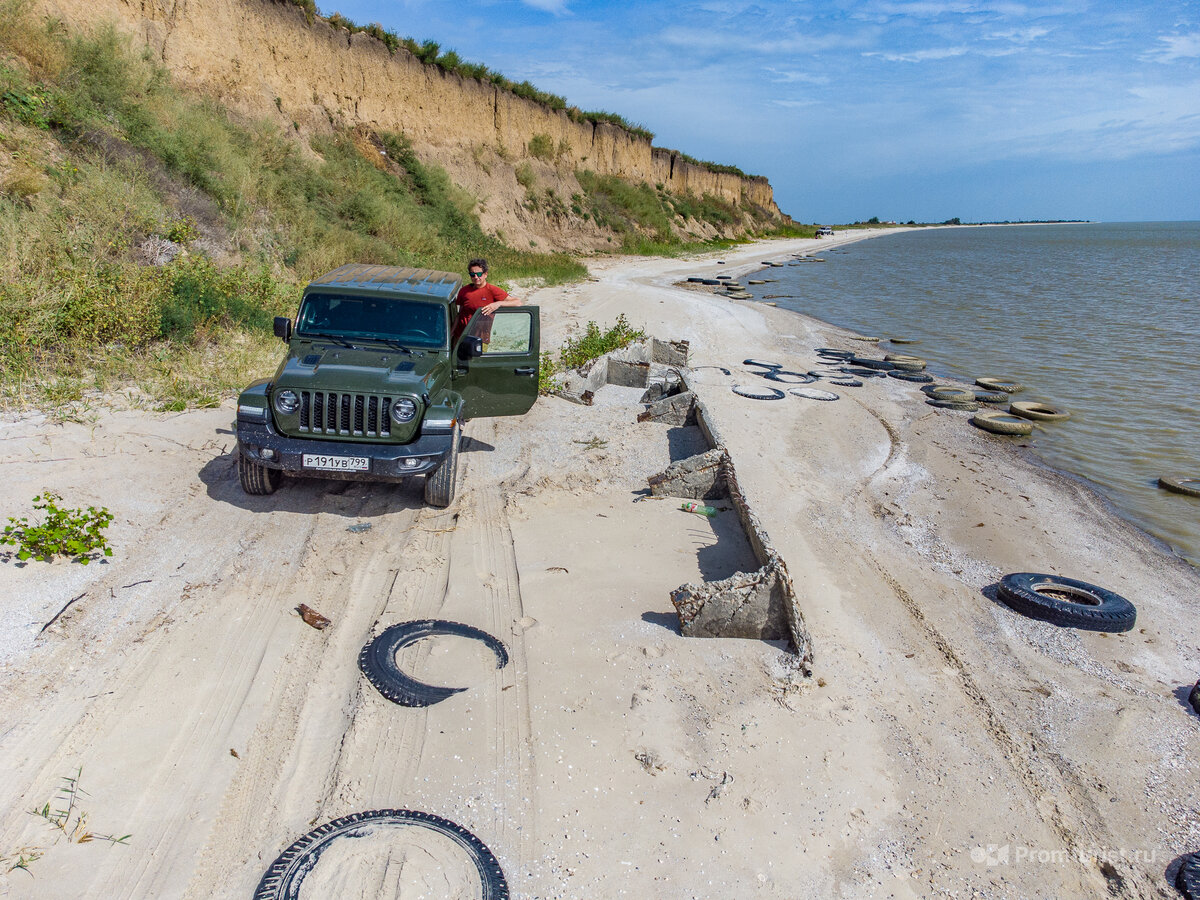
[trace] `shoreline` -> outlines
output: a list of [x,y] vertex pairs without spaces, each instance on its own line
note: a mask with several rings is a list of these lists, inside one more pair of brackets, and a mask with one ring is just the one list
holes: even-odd
[[[805,243],[794,240],[683,259],[620,259],[594,269],[598,281],[536,291],[546,347],[592,319],[604,325],[623,313],[659,339],[691,341],[691,381],[733,455],[741,490],[789,569],[814,649],[813,677],[803,678],[779,642],[681,637],[669,593],[680,584],[717,580],[756,563],[732,512],[705,519],[644,497],[648,476],[702,449],[696,427],[636,422],[641,389],[603,386],[590,408],[546,397],[526,417],[468,422],[459,499],[446,511],[423,507],[420,486],[291,480],[269,498],[241,494],[231,451],[231,405],[174,415],[115,409],[95,423],[13,422],[0,452],[14,497],[56,488],[69,500],[113,507],[113,560],[84,567],[61,563],[0,566],[6,630],[21,638],[0,665],[0,756],[11,776],[0,787],[0,846],[45,848],[32,879],[13,872],[9,896],[248,896],[276,855],[317,825],[368,809],[416,809],[459,823],[495,853],[514,896],[917,897],[1165,896],[1172,860],[1200,847],[1200,762],[1192,752],[1200,722],[1184,698],[1200,672],[1198,574],[1176,565],[1088,490],[920,403],[915,387],[896,381],[846,390],[838,402],[746,400],[728,389],[758,379],[739,363],[748,357],[808,360],[815,346],[848,344],[846,332],[798,313],[676,289],[672,282],[698,268],[735,273]],[[1117,590],[1138,606],[1137,627],[1121,635],[1060,628],[1019,615],[995,599],[994,583],[1010,571],[1056,572]],[[409,649],[402,663],[423,680],[468,689],[424,710],[385,701],[358,672],[360,647],[391,623],[430,617],[481,627],[508,647],[504,667],[478,642],[438,638]],[[94,828],[133,836],[128,846],[47,844],[31,815],[79,765]],[[416,840],[415,855],[372,843],[406,873],[405,887],[453,896],[465,876],[454,847]],[[333,621],[324,632],[307,627],[293,611],[301,600]],[[331,891],[338,873],[317,868],[311,889]],[[84,596],[39,637],[36,630],[81,591]]]

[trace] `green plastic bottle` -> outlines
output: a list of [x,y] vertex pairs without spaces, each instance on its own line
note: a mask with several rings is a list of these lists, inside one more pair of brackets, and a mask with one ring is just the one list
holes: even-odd
[[681,505],[682,510],[710,517],[715,516],[718,511],[716,508],[702,504],[697,501],[684,501]]

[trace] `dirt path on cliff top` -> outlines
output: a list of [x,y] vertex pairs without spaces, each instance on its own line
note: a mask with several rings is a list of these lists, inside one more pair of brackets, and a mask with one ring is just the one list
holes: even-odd
[[[1075,483],[1049,474],[891,378],[842,391],[842,400],[757,402],[733,395],[730,384],[757,380],[739,362],[753,355],[811,368],[813,346],[846,344],[846,336],[805,318],[671,287],[683,274],[740,269],[803,245],[747,247],[716,260],[615,262],[594,267],[598,281],[538,293],[549,347],[574,325],[624,314],[662,338],[690,340],[695,368],[693,378],[731,452],[746,495],[791,570],[817,653],[813,679],[800,678],[782,647],[755,641],[682,639],[668,596],[682,582],[721,578],[756,564],[732,512],[707,520],[640,496],[647,476],[705,447],[697,428],[635,423],[640,390],[604,387],[591,408],[543,399],[526,418],[469,422],[458,499],[447,511],[423,508],[420,487],[291,480],[270,498],[245,497],[236,478],[231,406],[177,415],[98,409],[93,420],[58,424],[37,415],[7,420],[0,429],[0,466],[12,515],[48,486],[73,505],[104,504],[114,511],[112,560],[85,567],[63,563],[0,566],[0,854],[30,848],[44,855],[0,880],[9,897],[171,898],[250,897],[276,856],[317,825],[370,809],[417,809],[468,828],[498,859],[513,897],[1168,897],[1171,861],[1199,846],[1197,720],[1184,699],[1200,671],[1194,570],[1164,554]],[[412,826],[364,828],[332,843],[304,881],[304,897],[482,897],[480,878],[461,842]],[[1015,615],[989,589],[1006,571],[1054,571],[1117,589],[1139,607],[1137,628],[1119,636],[1060,629]],[[503,667],[485,644],[462,637],[431,638],[400,651],[401,667],[427,683],[467,688],[426,709],[389,703],[359,672],[359,649],[390,624],[429,617],[467,623],[501,639],[509,655]],[[63,777],[79,773],[88,830],[129,838],[128,844],[70,843],[30,810],[52,801]],[[307,627],[293,609],[301,601],[332,619],[323,632]]]

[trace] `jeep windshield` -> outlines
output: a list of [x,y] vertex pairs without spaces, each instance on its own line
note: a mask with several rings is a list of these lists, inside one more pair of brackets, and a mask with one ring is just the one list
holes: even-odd
[[445,349],[447,345],[447,309],[439,303],[375,296],[358,296],[318,292],[312,292],[305,296],[297,320],[297,335],[301,337],[363,341],[375,340],[404,348]]

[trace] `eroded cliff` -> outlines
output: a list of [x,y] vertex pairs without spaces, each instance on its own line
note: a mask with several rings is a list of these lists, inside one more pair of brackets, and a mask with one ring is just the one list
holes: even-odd
[[[444,166],[456,182],[477,193],[481,223],[511,239],[542,239],[547,245],[580,248],[606,240],[601,229],[584,220],[571,222],[566,202],[556,206],[555,198],[569,198],[579,191],[573,172],[583,169],[662,187],[674,193],[717,197],[744,213],[742,221],[728,227],[734,231],[782,217],[766,179],[710,171],[609,123],[575,122],[564,112],[553,110],[494,86],[426,65],[402,48],[393,53],[370,34],[349,32],[319,18],[310,24],[299,7],[270,0],[37,0],[38,12],[87,30],[110,22],[150,51],[178,81],[248,115],[276,120],[280,127],[302,134],[344,127],[404,132],[419,154]],[[531,139],[547,135],[554,153],[534,159],[528,151]],[[715,229],[693,220],[676,229],[695,237],[710,237]]]

